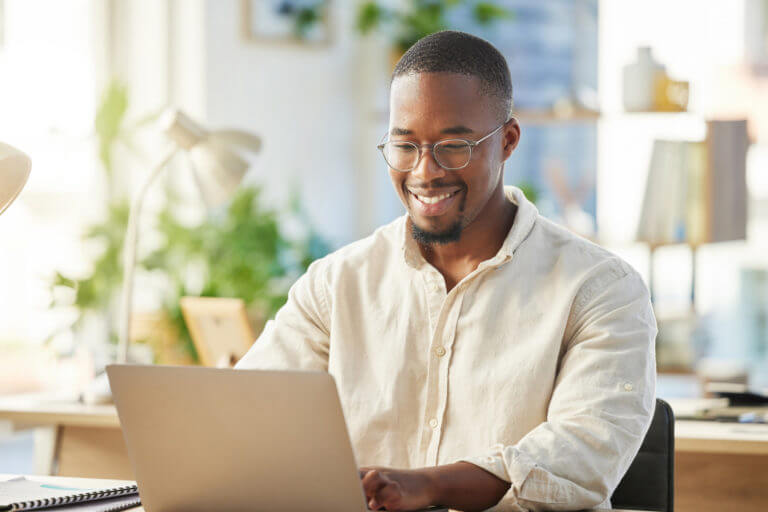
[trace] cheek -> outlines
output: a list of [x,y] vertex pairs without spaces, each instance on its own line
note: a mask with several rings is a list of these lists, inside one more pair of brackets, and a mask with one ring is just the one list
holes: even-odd
[[389,176],[393,186],[396,192],[399,196],[403,197],[404,193],[403,192],[403,187],[405,179],[405,173],[401,173],[393,170],[389,170]]

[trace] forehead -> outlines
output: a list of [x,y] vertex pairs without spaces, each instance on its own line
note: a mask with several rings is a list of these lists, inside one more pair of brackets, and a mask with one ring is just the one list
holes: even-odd
[[481,78],[457,73],[415,73],[398,76],[393,80],[390,93],[390,127],[414,129],[424,124],[439,129],[438,125],[459,123],[482,128],[495,121],[494,101],[489,95],[483,92]]

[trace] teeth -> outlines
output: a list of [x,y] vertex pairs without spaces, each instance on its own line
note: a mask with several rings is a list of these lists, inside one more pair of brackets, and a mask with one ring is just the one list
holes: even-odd
[[426,204],[434,204],[438,202],[451,196],[453,194],[445,194],[437,196],[431,197],[422,196],[414,194],[418,200]]

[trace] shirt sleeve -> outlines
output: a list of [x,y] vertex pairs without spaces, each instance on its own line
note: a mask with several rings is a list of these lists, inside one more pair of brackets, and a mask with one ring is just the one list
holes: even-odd
[[605,270],[585,283],[575,298],[564,337],[566,343],[548,410],[547,419],[513,445],[493,447],[489,453],[464,459],[511,483],[510,489],[493,510],[573,510],[609,506],[609,499],[637,453],[652,419],[655,401],[655,354],[654,345],[657,328],[646,286],[634,270],[623,264]]
[[304,370],[327,371],[330,341],[329,308],[323,270],[326,259],[321,259],[312,263],[305,274],[296,281],[289,291],[287,302],[277,313],[274,319],[267,322],[262,333],[245,355],[235,366],[236,369],[293,370]]

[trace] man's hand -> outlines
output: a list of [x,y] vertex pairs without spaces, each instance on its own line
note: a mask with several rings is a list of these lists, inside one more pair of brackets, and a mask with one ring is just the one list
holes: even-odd
[[438,505],[457,510],[470,511],[479,511],[492,507],[501,499],[511,485],[472,463],[460,462],[454,464],[410,470],[401,470],[379,467],[366,467],[359,470],[368,506],[371,510],[404,511],[416,510]]
[[425,469],[409,470],[398,470],[380,467],[367,467],[359,470],[368,506],[372,510],[403,511],[416,510],[426,508],[433,504],[436,497],[436,486]]

